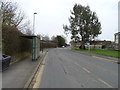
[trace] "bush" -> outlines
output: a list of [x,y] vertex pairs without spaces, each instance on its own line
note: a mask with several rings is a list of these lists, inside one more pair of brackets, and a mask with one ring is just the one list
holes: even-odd
[[14,56],[18,55],[22,57],[23,57],[23,53],[27,53],[25,52],[31,53],[31,50],[32,44],[31,40],[19,37],[21,36],[19,35],[24,35],[24,34],[20,32],[17,28],[5,26],[2,30],[2,39],[3,53],[7,55]]
[[86,49],[84,45],[83,46],[81,45],[80,44],[79,49]]
[[52,41],[47,41],[41,40],[40,42],[40,46],[41,48],[39,49],[46,48],[56,48],[57,47],[57,43]]
[[102,49],[105,49],[106,47],[106,45],[102,45]]

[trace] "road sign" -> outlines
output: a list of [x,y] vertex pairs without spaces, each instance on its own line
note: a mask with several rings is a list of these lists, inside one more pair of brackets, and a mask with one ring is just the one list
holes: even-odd
[[91,44],[88,42],[85,44],[88,46]]

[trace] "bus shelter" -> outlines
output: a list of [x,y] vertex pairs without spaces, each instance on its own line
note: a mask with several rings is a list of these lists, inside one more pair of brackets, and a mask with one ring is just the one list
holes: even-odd
[[32,39],[32,61],[35,61],[39,59],[40,55],[40,37],[39,36],[31,35],[21,35],[23,36],[19,36],[21,37],[29,39]]

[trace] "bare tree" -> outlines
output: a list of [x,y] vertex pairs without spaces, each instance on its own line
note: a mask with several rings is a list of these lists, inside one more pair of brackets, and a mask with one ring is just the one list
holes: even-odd
[[55,36],[52,36],[51,39],[53,42],[55,40]]
[[57,43],[59,41],[55,38],[58,36],[52,36],[51,39],[52,41]]
[[18,7],[17,3],[3,1],[4,0],[0,1],[2,12],[3,10],[3,26],[7,25],[8,26],[13,26],[17,28],[19,25],[20,27],[20,25],[25,18],[25,16],[22,11],[18,9]]
[[44,38],[45,41],[49,41],[50,39],[48,35],[45,35]]
[[20,31],[25,34],[30,35],[32,34],[31,25],[29,20],[26,19],[28,18],[26,18],[24,13],[18,8],[18,4],[15,2],[11,2],[3,1],[4,0],[0,1],[1,9],[3,12],[3,21],[2,25],[3,29],[5,26],[14,27],[18,29]]
[[32,35],[32,30],[30,21],[29,20],[27,21],[19,27],[18,27],[20,31],[23,31],[21,32],[28,35]]

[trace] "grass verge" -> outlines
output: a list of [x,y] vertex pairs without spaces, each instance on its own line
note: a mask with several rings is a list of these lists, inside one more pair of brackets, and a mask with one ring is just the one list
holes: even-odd
[[93,53],[102,55],[109,56],[113,57],[120,58],[120,52],[111,50],[106,50],[98,49],[100,50],[96,49],[88,50],[89,49],[83,50],[82,50],[78,48],[72,48],[72,50],[75,50],[80,51]]

